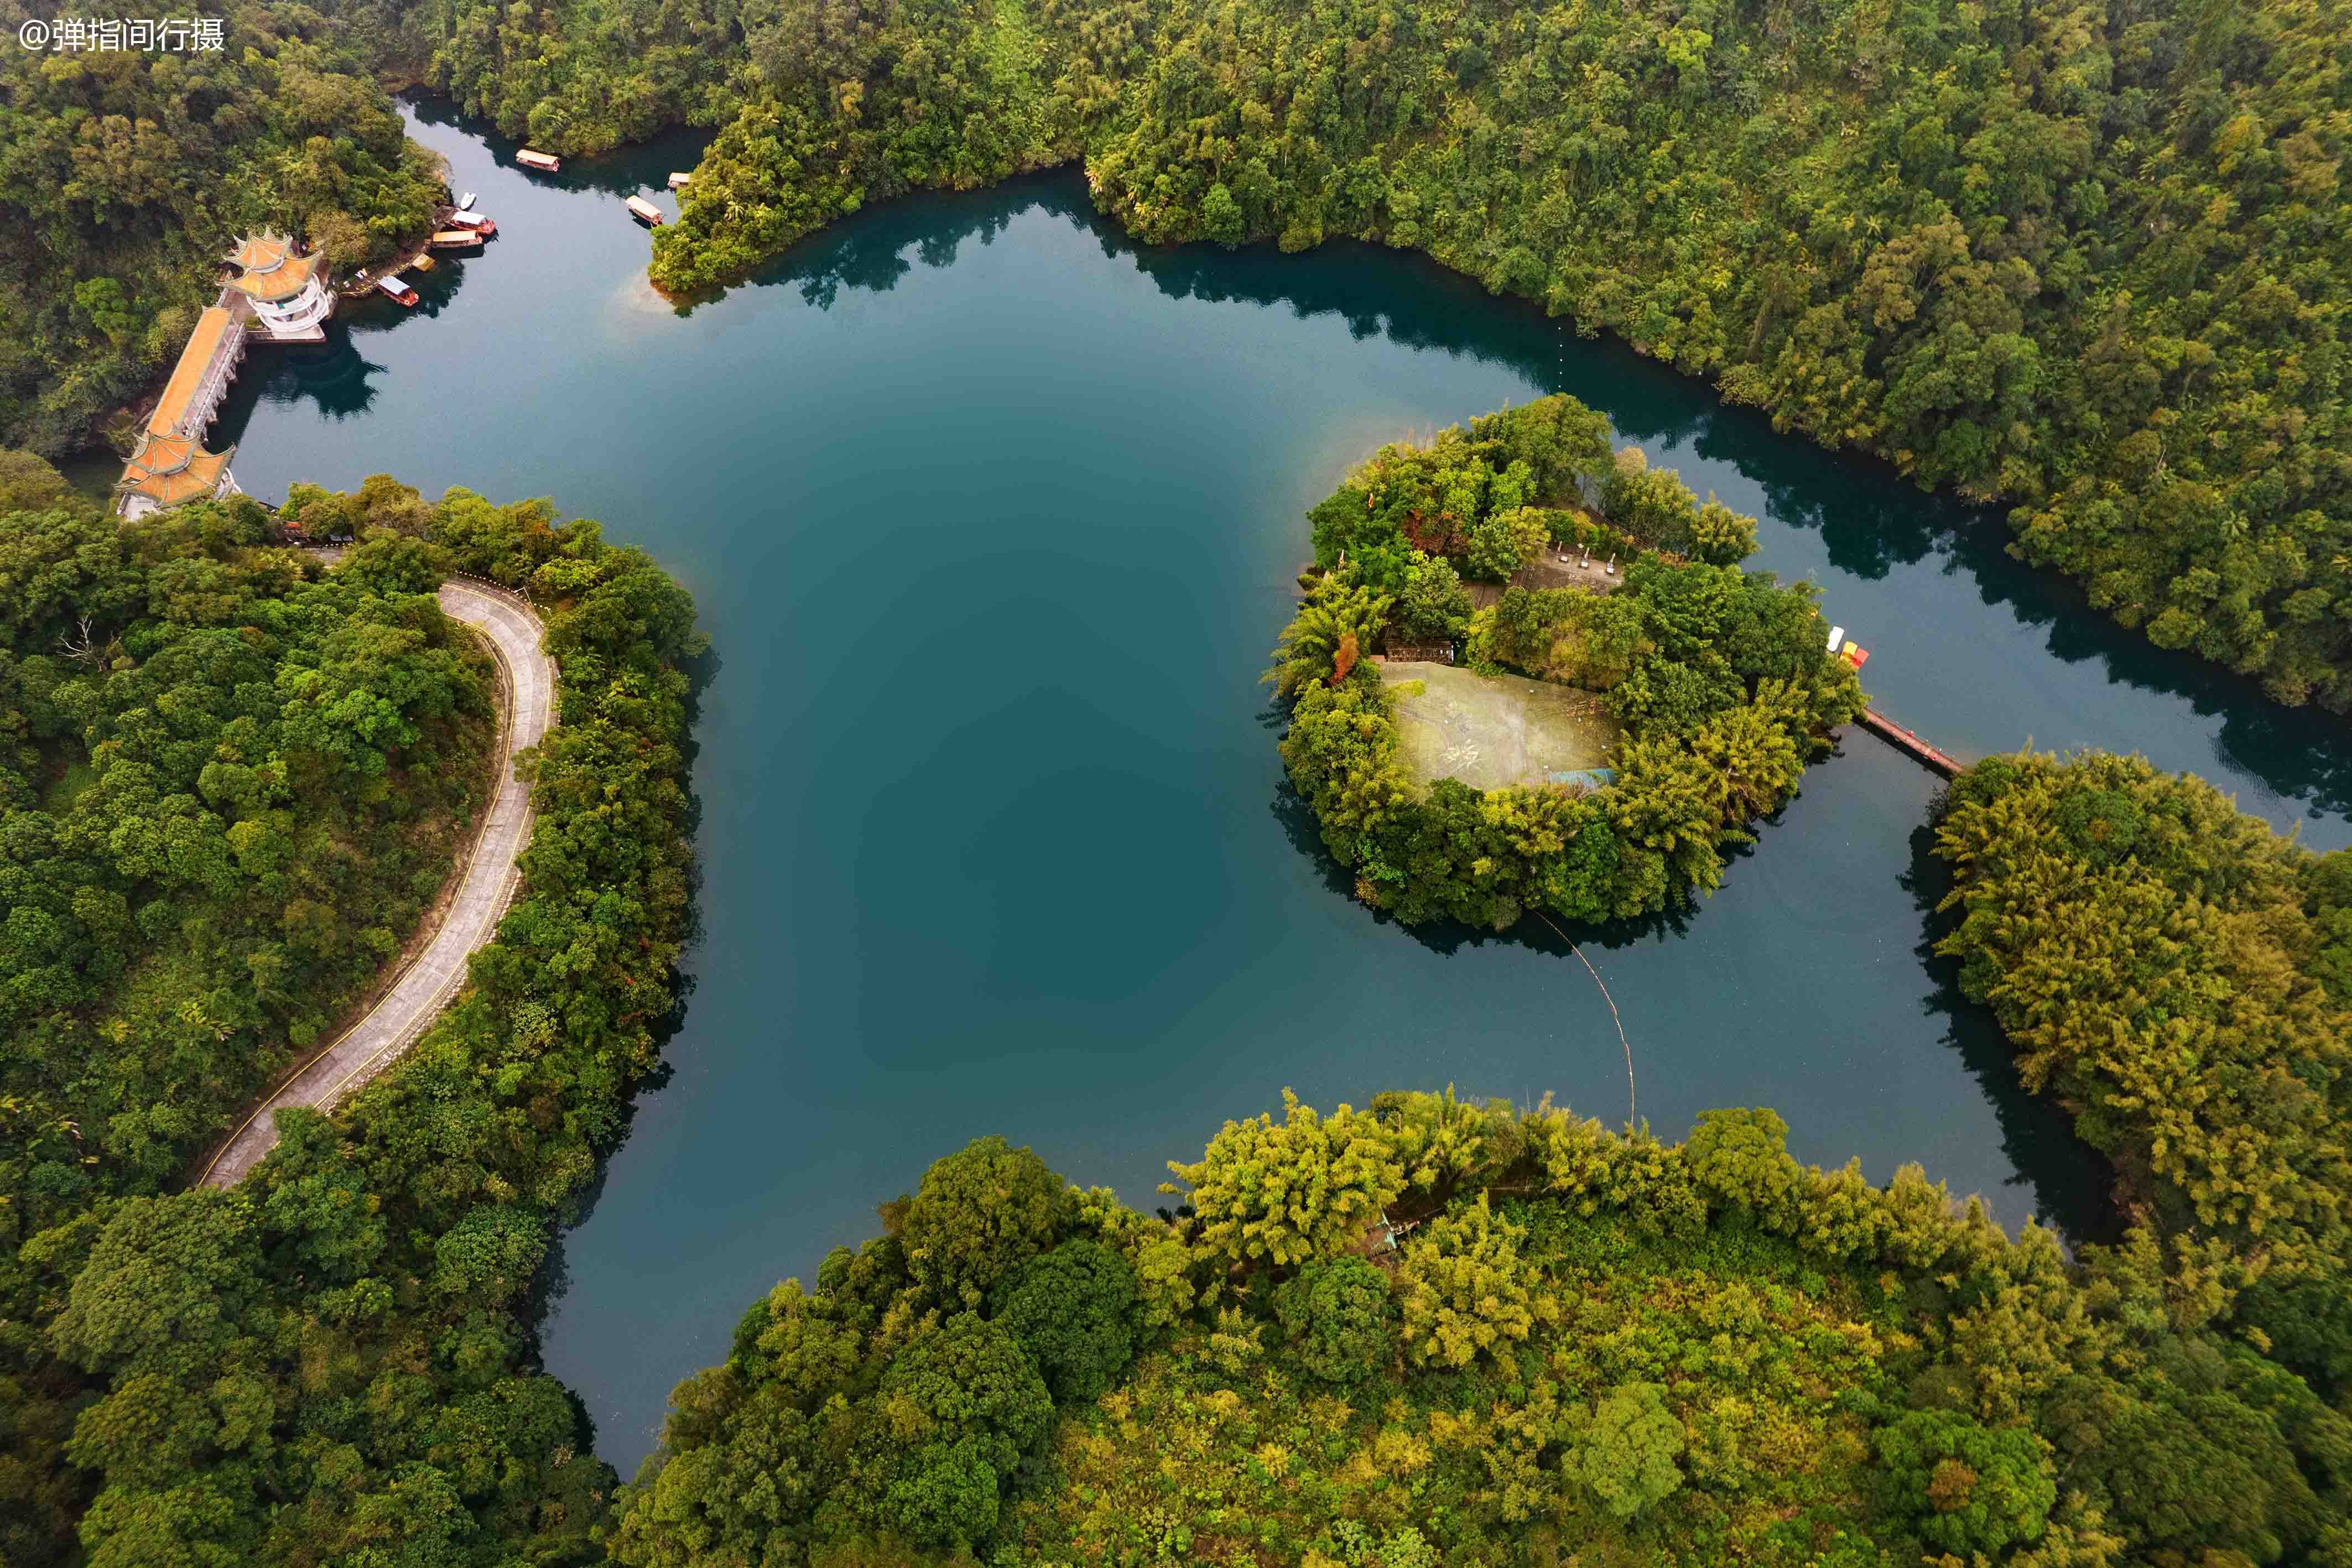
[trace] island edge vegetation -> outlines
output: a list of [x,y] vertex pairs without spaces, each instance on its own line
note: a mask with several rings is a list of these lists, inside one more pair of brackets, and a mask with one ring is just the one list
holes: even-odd
[[1283,1117],[1229,1123],[1165,1189],[1183,1200],[1154,1218],[1065,1184],[1029,1152],[985,1138],[932,1166],[916,1194],[882,1207],[883,1235],[751,1304],[724,1362],[678,1385],[662,1445],[619,1498],[609,1545],[632,1568],[985,1563],[991,1568],[1285,1563],[1314,1568],[1621,1563],[2093,1567],[2346,1561],[2352,1425],[2300,1378],[2209,1323],[2172,1290],[2147,1233],[2069,1260],[2051,1233],[2031,1225],[2014,1240],[1907,1166],[1885,1188],[1792,1161],[1769,1111],[1709,1112],[1680,1145],[1538,1108],[1399,1092],[1324,1117],[1289,1099]]

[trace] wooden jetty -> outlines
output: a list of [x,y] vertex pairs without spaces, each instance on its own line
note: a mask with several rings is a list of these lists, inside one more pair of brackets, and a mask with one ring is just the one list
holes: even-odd
[[357,273],[337,291],[345,298],[364,297],[378,287],[384,277],[394,277],[401,271],[414,266],[427,254],[422,246],[413,253],[395,258],[379,269],[367,269]]
[[1859,716],[1862,724],[1888,743],[1942,777],[1950,778],[1962,770],[1964,765],[1925,740],[1910,729],[1897,725],[1874,710],[1865,708]]

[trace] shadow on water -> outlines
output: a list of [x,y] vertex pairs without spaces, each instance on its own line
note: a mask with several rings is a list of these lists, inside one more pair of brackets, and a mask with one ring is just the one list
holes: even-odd
[[668,173],[694,170],[715,131],[681,127],[661,132],[646,141],[627,145],[599,155],[562,157],[559,172],[551,174],[521,168],[514,154],[528,144],[501,135],[490,122],[464,114],[457,101],[444,94],[419,89],[400,94],[400,100],[423,125],[455,129],[479,141],[492,154],[497,167],[520,172],[532,181],[553,189],[619,196],[666,192]]
[[[1922,1011],[1941,1025],[1941,1043],[1957,1054],[1996,1113],[2004,1156],[2015,1173],[2007,1185],[2025,1189],[2032,1201],[2020,1207],[2059,1232],[2070,1247],[2116,1242],[2124,1225],[2112,1199],[2113,1173],[2104,1159],[2074,1136],[2070,1115],[2053,1101],[2028,1092],[2019,1080],[2011,1052],[1990,1009],[1969,999],[1960,989],[1958,960],[1935,955],[1935,944],[1957,924],[1958,915],[1935,912],[1950,885],[1949,871],[1932,854],[1933,832],[1924,825],[1910,834],[1911,860],[1898,880],[1919,911],[1921,937],[1914,951],[1934,988],[1921,1000]],[[1540,920],[1527,918],[1505,932],[1484,931],[1444,921],[1412,927],[1380,911],[1363,910],[1363,917],[1397,931],[1441,956],[1487,945],[1517,946],[1566,962],[1573,960],[1570,945],[1612,951],[1686,936],[1696,912],[1682,907],[1635,920],[1565,926],[1567,936]],[[1286,782],[1278,785],[1269,809],[1294,850],[1308,859],[1329,894],[1352,901],[1356,878],[1325,846],[1311,808]],[[1742,846],[1731,858],[1743,858],[1754,849]],[[1774,824],[1759,824],[1759,841]]]
[[[593,1140],[593,1166],[588,1180],[567,1200],[531,1285],[529,1304],[520,1320],[528,1325],[532,1360],[537,1364],[553,1307],[571,1289],[567,1239],[596,1209],[611,1174],[613,1155],[625,1145],[642,1105],[669,1086],[677,1071],[670,1043],[685,1026],[699,977],[692,960],[705,936],[702,893],[706,867],[698,856],[686,868],[686,921],[680,936],[681,960],[670,974],[671,1005],[652,1029],[656,1064],[629,1090],[610,1124],[597,1131]],[[688,780],[684,805],[684,835],[689,842],[699,842],[704,810],[701,794],[691,786],[702,748],[703,700],[720,673],[722,660],[714,648],[686,664],[685,728],[679,746],[682,776]],[[566,1383],[564,1391],[574,1413],[583,1453],[595,1453],[595,1422],[577,1390]]]
[[1955,1051],[1994,1110],[2001,1132],[2003,1154],[2017,1173],[2010,1185],[2029,1187],[2038,1199],[2033,1210],[2074,1246],[2116,1243],[2124,1232],[2123,1218],[2113,1201],[2114,1173],[2105,1159],[2074,1134],[2072,1118],[2054,1100],[2027,1092],[2019,1079],[2012,1052],[1990,1008],[1969,999],[1960,988],[1958,959],[1937,956],[1935,946],[1960,920],[1957,911],[1937,914],[1937,906],[1952,887],[1949,869],[1933,854],[1934,831],[1924,823],[1910,835],[1911,859],[1899,882],[1911,893],[1920,913],[1922,936],[1916,951],[1936,987],[1924,1004],[1926,1012],[1942,1021],[1944,1043]]
[[347,304],[328,325],[326,343],[312,345],[269,346],[250,351],[223,400],[213,436],[215,445],[241,441],[256,409],[265,402],[281,404],[308,402],[334,421],[367,414],[376,399],[373,379],[383,374],[386,367],[371,361],[358,349],[356,339],[382,327],[349,319],[354,314]]

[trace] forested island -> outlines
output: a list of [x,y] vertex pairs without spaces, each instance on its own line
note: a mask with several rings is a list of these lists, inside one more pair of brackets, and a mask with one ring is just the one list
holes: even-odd
[[866,202],[1081,161],[1100,206],[1146,240],[1309,245],[1343,235],[1414,249],[1593,331],[1612,331],[1819,442],[1881,454],[1923,482],[2007,502],[2019,551],[2082,582],[2094,605],[2152,638],[2256,676],[2279,701],[2352,707],[2352,544],[2341,378],[2347,85],[2334,13],[2314,6],[1859,7],[1817,0],[1762,7],[1375,6],[1080,0],[872,5],[511,7],[267,1],[238,8],[220,55],[6,57],[12,131],[0,187],[18,243],[0,251],[0,440],[55,451],[85,438],[163,361],[238,222],[289,218],[352,267],[421,230],[432,190],[375,83],[424,81],[553,152],[594,152],[679,122],[719,128],[651,263],[656,283],[684,292],[717,285]]
[[[1636,449],[1612,455],[1605,421],[1571,397],[1556,395],[1445,430],[1425,446],[1385,445],[1310,513],[1317,565],[1299,612],[1284,632],[1269,678],[1292,706],[1281,750],[1291,781],[1314,810],[1327,846],[1358,875],[1358,896],[1412,923],[1439,917],[1503,930],[1531,908],[1580,923],[1653,914],[1719,885],[1726,847],[1750,841],[1747,825],[1779,808],[1864,702],[1853,665],[1829,648],[1811,590],[1737,566],[1754,548],[1754,520],[1693,496],[1672,471],[1648,468]],[[1414,780],[1398,760],[1397,695],[1370,662],[1376,648],[1462,639],[1472,668],[1507,669],[1601,695],[1625,736],[1607,769],[1477,789],[1450,776]],[[1580,559],[1568,587],[1528,587],[1511,580],[1573,549]],[[1511,586],[1475,614],[1463,576]]]
[[[647,559],[535,502],[499,507],[459,489],[433,503],[384,477],[347,497],[299,486],[277,517],[240,496],[128,523],[96,514],[36,458],[0,462],[0,1560],[16,1568],[52,1564],[553,1563],[588,1559],[610,1484],[567,1392],[535,1369],[539,1260],[625,1124],[627,1092],[654,1068],[674,1009],[671,972],[690,917],[684,745],[702,646],[688,598]],[[456,841],[488,795],[488,660],[438,608],[432,591],[455,570],[533,594],[562,670],[560,726],[526,762],[537,812],[519,898],[457,999],[399,1066],[333,1116],[282,1112],[278,1150],[243,1187],[186,1190],[189,1163],[371,982],[447,877]],[[359,540],[333,570],[284,544],[286,523]]]

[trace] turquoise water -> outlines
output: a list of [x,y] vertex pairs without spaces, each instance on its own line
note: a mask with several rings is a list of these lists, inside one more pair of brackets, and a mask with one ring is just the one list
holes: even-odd
[[[685,139],[537,180],[510,167],[511,146],[419,120],[503,232],[484,254],[420,277],[421,308],[363,304],[322,350],[257,351],[228,410],[239,482],[273,499],[298,478],[349,486],[373,471],[508,497],[542,494],[656,554],[694,591],[720,660],[698,729],[702,925],[686,1019],[585,1221],[566,1237],[544,1354],[598,1420],[600,1451],[628,1471],[651,1444],[670,1385],[719,1355],[750,1298],[874,1228],[873,1204],[911,1186],[929,1159],[982,1132],[1034,1145],[1064,1173],[1147,1204],[1166,1157],[1192,1155],[1223,1118],[1276,1105],[1286,1084],[1322,1105],[1399,1085],[1560,1100],[1613,1122],[1627,1115],[1627,1065],[1601,996],[1558,941],[1400,929],[1354,904],[1281,780],[1260,671],[1306,549],[1302,512],[1371,445],[1553,389],[1576,392],[1690,483],[1763,517],[1761,566],[1822,583],[1827,612],[1873,651],[1866,681],[1885,709],[1953,752],[2095,744],[2202,772],[2322,847],[2352,841],[2352,753],[2337,723],[2270,707],[2247,687],[2083,613],[2072,591],[2005,559],[2000,523],[1799,443],[1612,343],[1590,341],[1407,256],[1348,246],[1307,255],[1139,250],[1093,218],[1074,173],[870,211],[795,251],[754,282],[681,316],[642,283],[646,240],[618,200],[695,160]],[[1696,912],[1585,937],[1631,1038],[1637,1113],[1671,1136],[1711,1105],[1776,1105],[1801,1156],[1885,1175],[1912,1158],[2012,1223],[2035,1211],[2095,1235],[2098,1176],[2053,1114],[2015,1092],[1999,1040],[1925,950],[1939,879],[1920,828],[1935,780],[1858,732]]]

